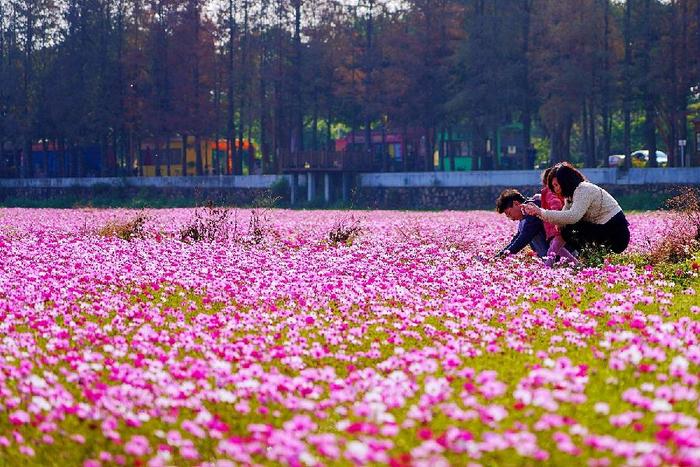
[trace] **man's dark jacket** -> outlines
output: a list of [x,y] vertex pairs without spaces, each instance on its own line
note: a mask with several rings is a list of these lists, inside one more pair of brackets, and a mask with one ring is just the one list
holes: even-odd
[[[501,252],[501,254],[508,250],[512,254],[516,254],[529,244],[533,250],[539,257],[543,257],[547,255],[548,245],[544,228],[543,221],[536,216],[525,215],[525,217],[519,221],[518,230],[516,234],[511,241]],[[539,206],[541,205],[539,197],[535,197],[526,200],[526,203],[531,202]]]

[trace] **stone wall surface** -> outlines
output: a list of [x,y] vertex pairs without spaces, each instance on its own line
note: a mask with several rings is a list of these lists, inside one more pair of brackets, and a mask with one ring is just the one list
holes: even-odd
[[[502,190],[509,188],[516,188],[526,196],[532,196],[540,191],[540,187],[533,185],[504,185],[502,186],[465,187],[368,187],[359,187],[358,196],[354,201],[356,207],[375,209],[418,209],[441,210],[467,210],[480,209],[491,210],[495,209],[495,202]],[[679,186],[667,184],[641,185],[615,185],[599,184],[615,197],[642,195],[651,197],[656,196],[670,197],[677,193]]]

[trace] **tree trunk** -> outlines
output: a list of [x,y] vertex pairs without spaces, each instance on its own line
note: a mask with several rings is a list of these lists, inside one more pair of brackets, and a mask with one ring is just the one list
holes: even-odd
[[383,121],[381,128],[381,169],[384,173],[388,171],[389,159],[389,155],[387,149],[386,138],[386,125]]
[[[49,164],[48,143],[49,145],[48,139],[44,138],[42,146],[43,151],[42,168],[43,173],[43,177],[49,177]],[[2,143],[0,139],[0,155],[2,152]]]
[[[531,142],[532,120],[532,109],[530,84],[529,75],[530,70],[529,55],[529,42],[531,14],[531,4],[532,0],[523,0],[525,15],[523,23],[524,27],[523,36],[523,54],[524,66],[523,75],[524,83],[523,88],[524,94],[523,113],[522,117],[524,146],[526,153],[530,150]],[[535,167],[530,167],[527,161],[524,169],[532,169]],[[454,166],[454,158],[452,158],[451,165]],[[526,162],[528,158],[526,154]]]
[[671,0],[670,6],[671,10],[670,35],[670,67],[669,71],[672,90],[671,95],[671,102],[667,116],[668,134],[666,135],[668,162],[668,166],[675,166],[677,153],[676,148],[676,142],[678,138],[678,122],[679,116],[678,107],[679,97],[682,92],[679,85],[679,67],[677,57],[678,40],[677,10],[678,4],[677,0]]
[[589,149],[591,162],[590,167],[592,168],[596,167],[597,154],[596,133],[596,108],[594,98],[592,97],[589,104]]
[[31,101],[31,94],[30,89],[32,85],[33,77],[33,62],[35,7],[35,2],[30,2],[27,6],[25,19],[25,35],[24,62],[22,90],[22,127],[23,149],[20,164],[20,178],[25,178],[30,176],[31,161],[32,131],[32,115],[33,111]]
[[[689,83],[688,70],[689,57],[688,56],[688,20],[688,0],[680,0],[681,4],[681,40],[680,56],[679,60],[680,64],[679,81],[680,85],[677,105],[678,115],[678,138],[687,142],[683,150],[685,153],[685,159],[689,158],[689,151],[692,147],[688,144],[688,125],[687,120]],[[698,35],[700,35],[700,21],[696,26],[698,29]],[[700,17],[700,2],[698,2],[697,9]],[[675,160],[679,162],[680,157]]]
[[141,148],[141,139],[137,140],[137,147],[138,169],[138,175],[141,177],[145,176],[144,175],[144,161],[143,152]]
[[[450,171],[454,172],[456,170],[455,151],[451,150],[448,145],[448,154],[450,166]],[[453,135],[453,131],[452,126],[448,126],[448,141],[452,141]]]
[[134,154],[135,149],[134,146],[134,140],[133,131],[129,130],[128,139],[128,150],[126,156],[126,163],[125,161],[126,169],[126,176],[134,176],[133,170],[134,170],[133,164],[135,159]]
[[210,175],[211,173],[210,157],[209,156],[211,153],[209,145],[210,141],[209,138],[204,138],[204,150],[202,156],[203,162],[203,166],[202,175]]
[[58,153],[59,155],[59,166],[58,171],[59,169],[58,177],[67,177],[67,171],[66,166],[67,162],[66,143],[65,139],[63,137],[57,142],[59,145]]
[[551,149],[550,160],[552,164],[570,160],[570,142],[572,122],[572,118],[566,118],[562,121],[555,125],[550,134],[551,142]]
[[325,131],[326,131],[324,147],[327,151],[335,151],[335,144],[332,138],[332,113],[329,107],[326,119]]
[[364,144],[366,156],[371,162],[374,158],[372,135],[371,99],[371,92],[372,82],[371,77],[373,65],[372,51],[373,25],[372,11],[374,0],[369,0],[368,4],[369,8],[366,25],[366,43],[365,56],[363,61],[364,75],[364,118],[365,140]]
[[166,135],[166,148],[165,152],[166,164],[166,173],[169,178],[172,175],[171,168],[171,158],[171,139],[170,135]]
[[[194,55],[193,77],[194,91],[194,115],[197,119],[201,118],[201,101],[203,94],[201,78],[200,61],[198,54],[196,52]],[[199,176],[203,175],[202,155],[201,151],[202,121],[196,121],[195,141],[196,161],[196,174]],[[199,44],[200,18],[199,4],[195,2],[193,7],[194,13],[194,42]]]
[[607,166],[607,159],[611,151],[611,127],[610,104],[611,97],[610,82],[611,78],[610,51],[610,0],[603,0],[604,4],[604,67],[602,84],[603,90],[603,94],[601,114],[602,120],[602,139],[601,144],[602,156],[600,162],[602,167]]
[[196,176],[203,176],[203,165],[201,145],[201,138],[199,135],[195,135],[194,141],[195,147],[195,156]]
[[318,150],[318,132],[319,110],[318,95],[318,91],[316,87],[314,87],[313,98],[313,104],[312,127],[312,148],[315,152]]
[[247,136],[248,148],[247,153],[248,173],[249,175],[254,174],[256,170],[255,165],[255,155],[253,151],[252,144],[252,122],[248,122],[247,129],[248,132]]
[[243,0],[243,35],[241,45],[241,51],[239,67],[241,71],[239,80],[240,92],[239,108],[238,141],[235,146],[237,154],[237,159],[236,173],[240,175],[243,174],[244,158],[244,138],[249,99],[248,92],[248,79],[247,81],[248,62],[249,16],[248,14],[249,0]]
[[623,33],[624,37],[624,84],[623,111],[624,129],[623,144],[625,157],[624,162],[625,169],[630,169],[632,165],[631,156],[631,106],[632,102],[631,61],[632,56],[631,31],[631,18],[632,4],[633,0],[626,0],[625,8]]
[[235,74],[234,70],[235,52],[235,41],[236,29],[234,0],[229,0],[228,15],[229,27],[228,50],[228,73],[227,112],[227,133],[226,137],[227,141],[227,175],[233,173],[233,164],[235,157],[235,114],[234,110],[235,104]]
[[71,177],[75,176],[73,166],[74,166],[73,153],[73,149],[71,141],[66,139],[63,147],[64,151],[65,167],[65,171],[66,177]]
[[644,30],[644,36],[643,40],[644,44],[642,55],[642,80],[643,78],[642,93],[645,119],[644,122],[644,136],[646,149],[648,150],[648,167],[657,167],[656,152],[656,139],[655,116],[656,112],[654,98],[652,90],[651,61],[652,38],[651,23],[652,19],[651,12],[651,0],[644,0],[644,6],[642,23]]
[[[270,173],[270,151],[268,139],[268,127],[269,123],[267,95],[266,62],[266,43],[261,39],[260,67],[259,94],[260,100],[259,104],[260,108],[260,145],[262,169],[263,174]],[[262,14],[265,15],[265,9]]]
[[161,175],[161,136],[159,133],[156,137],[155,146],[155,150],[153,155],[153,159],[154,169],[155,176],[160,177]]
[[301,8],[302,0],[293,0],[294,16],[294,56],[293,60],[294,76],[294,110],[293,114],[294,122],[294,136],[293,140],[295,142],[293,150],[303,151],[304,147],[303,135],[304,131],[304,122],[302,104],[303,99],[301,86],[302,72],[302,54],[301,31]]
[[589,130],[590,132],[589,117],[589,104],[585,98],[583,105],[581,114],[582,146],[582,150],[584,154],[584,165],[588,168],[592,167],[592,162],[593,158],[591,156],[590,139]]
[[438,145],[438,170],[444,173],[445,169],[446,147],[448,143],[445,139],[446,137],[446,130],[443,126],[440,130],[439,136],[437,137]]
[[403,155],[402,153],[403,171],[407,172],[409,168],[408,160],[409,156],[408,140],[408,132],[406,124],[404,124],[402,130],[403,128],[402,135],[402,147]]
[[182,172],[182,176],[186,176],[188,175],[187,152],[187,144],[188,138],[186,134],[183,134],[182,136],[181,167]]
[[100,173],[99,175],[103,177],[112,175],[109,165],[110,165],[109,147],[108,140],[108,135],[103,133],[100,138],[100,156],[101,160]]

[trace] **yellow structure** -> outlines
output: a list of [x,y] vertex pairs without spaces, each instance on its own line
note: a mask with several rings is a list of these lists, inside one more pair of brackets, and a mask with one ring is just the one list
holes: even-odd
[[[168,164],[170,164],[170,176],[183,176],[182,164],[183,148],[183,137],[172,137],[169,142],[162,140],[158,149],[155,140],[146,140],[141,143],[139,160],[143,162],[143,176],[156,176],[156,166],[160,164],[160,176],[168,176]],[[212,139],[200,138],[199,142],[201,153],[203,174],[207,175],[231,173],[233,160],[231,156],[234,145],[239,145],[238,140],[231,140],[229,149],[226,139],[219,139],[218,142]],[[192,136],[187,137],[185,156],[186,160],[186,175],[191,176],[196,175],[196,139]],[[247,159],[247,152],[252,151],[253,161],[255,157],[255,147],[247,140],[243,141],[244,160]]]

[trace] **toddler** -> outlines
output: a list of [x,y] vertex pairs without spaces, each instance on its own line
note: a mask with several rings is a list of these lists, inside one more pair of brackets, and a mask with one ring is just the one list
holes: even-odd
[[[577,264],[578,260],[565,248],[565,242],[560,233],[558,227],[554,224],[544,221],[544,226],[546,238],[549,243],[545,264],[548,267],[552,267],[558,256],[572,264]],[[548,188],[548,182],[552,172],[551,167],[544,171],[542,176],[541,205],[542,209],[553,210],[562,210],[564,201]]]

